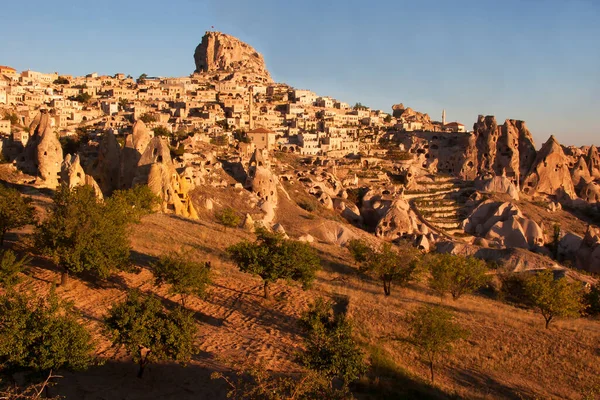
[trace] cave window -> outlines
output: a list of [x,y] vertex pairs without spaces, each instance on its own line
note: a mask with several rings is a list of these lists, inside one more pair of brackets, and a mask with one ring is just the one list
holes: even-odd
[[158,162],[162,162],[163,160],[162,154],[161,156],[158,156],[157,161]]

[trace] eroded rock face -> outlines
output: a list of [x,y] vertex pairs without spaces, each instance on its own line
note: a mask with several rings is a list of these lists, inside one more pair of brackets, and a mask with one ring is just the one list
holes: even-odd
[[268,156],[257,149],[251,158],[250,161],[246,183],[246,188],[256,194],[259,199],[265,202],[271,203],[274,207],[278,204],[277,181],[277,177],[271,172]]
[[98,157],[94,165],[92,174],[104,194],[109,196],[115,190],[119,189],[120,173],[120,147],[112,130],[110,130],[104,134],[100,143]]
[[491,173],[498,176],[508,177],[518,188],[534,161],[536,154],[534,143],[531,135],[524,121],[508,120],[499,127],[494,116],[485,116],[480,115],[473,128],[476,138],[477,160],[477,168],[480,174]]
[[589,149],[586,157],[586,161],[589,168],[590,176],[596,179],[600,179],[600,155],[596,146],[592,145]]
[[562,148],[552,135],[547,142],[542,147],[538,153],[530,171],[523,183],[523,191],[528,194],[540,194],[564,196],[565,195],[571,199],[576,197],[575,190],[568,165],[568,161]]
[[515,200],[519,200],[519,192],[517,188],[512,181],[507,178],[503,176],[496,176],[489,179],[484,180],[476,181],[476,188],[482,192],[499,193],[504,193],[508,194],[511,198]]
[[581,187],[580,193],[580,197],[588,203],[593,204],[600,203],[600,185],[595,182],[588,182]]
[[543,246],[545,241],[543,229],[534,221],[528,218],[524,217],[519,208],[515,205],[511,203],[503,203],[491,201],[486,201],[477,207],[467,219],[463,222],[463,226],[466,232],[485,238],[489,242],[493,242],[502,247],[533,249]]
[[595,228],[589,226],[579,248],[576,253],[576,266],[579,268],[589,272],[598,273],[600,272],[600,236],[598,232]]
[[136,175],[136,169],[142,155],[145,151],[152,138],[153,137],[143,121],[137,120],[133,126],[132,134],[128,135],[126,138],[125,145],[120,154],[120,163],[119,186],[122,189],[126,189],[131,188],[134,178]]
[[19,168],[32,175],[39,177],[42,185],[52,188],[56,188],[59,184],[59,178],[63,156],[62,148],[57,136],[54,132],[50,125],[49,116],[46,111],[42,111],[36,117],[29,127],[30,134],[30,138],[17,164]]
[[181,177],[177,172],[170,156],[170,150],[166,141],[158,137],[154,137],[150,142],[141,157],[137,166],[135,178],[133,180],[133,185],[142,184],[148,185],[152,192],[161,197],[162,201],[162,211],[166,213],[174,213],[187,218],[198,219],[198,215],[193,205],[189,192],[189,186],[186,180]]
[[389,208],[377,225],[376,230],[376,236],[390,240],[402,238],[404,236],[418,232],[419,226],[417,217],[411,209],[408,203],[404,200],[400,199],[396,199]]
[[592,179],[586,162],[584,157],[580,157],[575,165],[571,171],[571,176],[573,184],[576,189],[580,189],[588,183]]
[[92,176],[86,175],[80,163],[80,159],[78,155],[73,155],[67,154],[62,164],[60,178],[61,176],[61,183],[66,185],[71,189],[78,186],[88,185],[92,187],[96,195],[99,199],[103,199],[103,192]]
[[232,72],[236,71],[253,73],[258,75],[262,75],[267,81],[272,81],[262,56],[254,48],[247,44],[232,36],[217,32],[206,32],[201,42],[197,47],[194,54],[194,58],[196,67],[196,72]]

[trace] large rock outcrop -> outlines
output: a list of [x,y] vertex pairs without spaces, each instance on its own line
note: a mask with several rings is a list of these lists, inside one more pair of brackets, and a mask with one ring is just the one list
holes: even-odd
[[523,191],[527,194],[541,194],[562,196],[566,196],[572,199],[576,197],[575,190],[572,179],[568,161],[562,147],[552,135],[538,152],[530,171],[523,183]]
[[148,185],[152,192],[159,196],[162,200],[162,211],[166,213],[174,213],[187,218],[198,219],[198,215],[193,205],[189,192],[189,183],[179,175],[171,159],[169,147],[165,140],[159,137],[155,137],[150,142],[146,148],[140,159],[136,169],[136,174],[133,180],[133,185],[142,184]]
[[60,178],[61,176],[61,183],[66,185],[71,189],[78,186],[88,185],[92,187],[96,195],[100,200],[104,197],[101,189],[93,177],[86,174],[81,166],[79,155],[75,155],[67,154],[62,164]]
[[136,169],[142,155],[145,151],[152,138],[153,137],[143,121],[137,120],[133,126],[132,133],[126,137],[125,145],[120,154],[120,163],[119,188],[124,189],[131,188],[136,173]]
[[534,161],[536,154],[534,143],[531,135],[524,121],[512,120],[506,120],[504,124],[499,126],[493,116],[485,116],[480,115],[473,128],[476,138],[477,160],[477,168],[480,174],[488,173],[509,178],[519,188]]
[[593,144],[589,149],[586,158],[586,162],[589,168],[590,175],[596,179],[600,179],[600,156],[598,150]]
[[110,195],[115,190],[119,189],[120,173],[120,154],[121,150],[114,133],[111,129],[102,136],[99,147],[98,157],[94,163],[92,173],[97,183],[105,195]]
[[276,177],[272,172],[270,168],[270,164],[268,159],[268,155],[257,149],[251,157],[245,187],[254,193],[262,202],[269,203],[274,207],[276,207],[278,203],[278,181]]
[[600,235],[597,229],[589,226],[579,248],[576,253],[576,266],[579,268],[592,273],[600,273]]
[[24,150],[22,155],[18,160],[17,166],[29,174],[37,176],[40,180],[39,184],[52,188],[56,188],[59,184],[59,179],[63,157],[62,147],[58,138],[50,124],[50,119],[47,112],[43,109],[35,118],[29,127],[30,137]]
[[463,226],[466,232],[485,238],[488,241],[493,242],[502,247],[533,249],[543,246],[545,241],[543,229],[534,221],[528,218],[524,217],[520,210],[516,205],[507,202],[503,203],[491,201],[486,201],[477,207],[467,219],[463,222]]
[[218,32],[206,32],[201,42],[195,50],[194,57],[197,73],[208,72],[243,72],[255,74],[263,77],[268,81],[272,81],[262,56],[252,47],[236,38],[229,35]]

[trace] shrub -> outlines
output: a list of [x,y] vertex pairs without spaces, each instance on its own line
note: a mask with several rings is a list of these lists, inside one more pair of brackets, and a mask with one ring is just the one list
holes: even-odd
[[22,271],[25,265],[30,261],[30,257],[24,257],[18,260],[16,256],[11,250],[6,250],[4,251],[0,251],[0,287],[10,288],[20,281],[19,280],[18,273]]
[[114,345],[125,347],[127,352],[139,366],[138,375],[141,378],[147,365],[152,362],[175,361],[186,364],[195,352],[193,341],[197,330],[192,313],[179,307],[168,312],[157,298],[144,295],[136,291],[130,291],[124,302],[114,304],[110,310],[105,322]]
[[177,253],[173,253],[162,256],[158,262],[152,265],[157,285],[170,284],[170,293],[181,295],[182,306],[185,306],[185,301],[189,295],[204,296],[210,283],[210,271],[206,264],[192,261],[181,254]]
[[269,284],[281,279],[300,281],[305,289],[311,285],[315,278],[317,270],[320,269],[320,260],[315,251],[306,243],[285,239],[281,235],[268,232],[260,228],[257,232],[257,240],[253,242],[244,241],[229,247],[227,251],[241,271],[260,276],[263,280],[264,298],[270,298]]
[[121,206],[123,202],[115,202],[111,201],[101,202],[96,198],[94,190],[91,186],[81,186],[71,189],[63,185],[56,192],[52,209],[49,216],[37,229],[35,233],[36,244],[42,252],[52,258],[57,267],[62,268],[61,285],[66,284],[70,273],[80,273],[84,271],[88,271],[101,278],[106,278],[116,269],[126,269],[130,266],[129,257],[130,244],[127,235],[127,227],[128,217]]
[[536,274],[525,281],[525,292],[534,309],[544,317],[547,330],[552,320],[557,317],[575,317],[579,315],[584,308],[583,301],[583,290],[580,282],[570,282],[565,278],[554,279],[553,271],[545,270]]
[[232,207],[226,207],[221,210],[217,212],[215,212],[215,216],[218,222],[224,226],[225,228],[230,227],[236,227],[240,225],[241,218],[238,214]]
[[435,378],[434,373],[434,367],[441,360],[441,356],[449,353],[453,351],[453,344],[458,340],[466,337],[467,332],[460,327],[460,325],[453,321],[453,315],[448,311],[440,307],[423,306],[411,314],[410,321],[410,340],[427,362],[429,366],[431,382],[433,383]]
[[367,371],[363,353],[352,337],[352,327],[351,323],[344,314],[334,315],[331,303],[327,302],[322,298],[318,298],[310,305],[308,310],[302,316],[300,322],[307,334],[305,351],[298,355],[302,364],[307,368],[325,376],[327,380],[338,379],[342,381],[345,388]]
[[404,287],[414,278],[420,256],[420,252],[408,243],[403,242],[395,249],[391,244],[386,243],[379,249],[375,250],[371,248],[363,242],[357,241],[351,241],[349,244],[349,249],[356,261],[361,264],[360,270],[377,278],[382,281],[385,296],[391,295],[391,287],[393,282],[400,287]]
[[123,212],[124,218],[130,222],[139,222],[142,217],[156,211],[161,201],[160,197],[153,193],[151,189],[146,185],[135,185],[132,189],[115,191],[110,198],[110,201],[116,209]]
[[171,136],[171,132],[169,132],[169,130],[163,126],[159,126],[155,128],[154,127],[153,131],[156,137],[157,136],[165,137],[169,137]]
[[78,323],[70,304],[60,302],[53,290],[46,299],[34,299],[29,296],[12,292],[0,297],[0,366],[9,369],[24,369],[46,372],[63,368],[71,370],[79,370],[87,368],[92,362],[92,343],[90,334]]
[[5,235],[8,231],[22,227],[35,222],[34,218],[35,210],[31,203],[31,199],[26,197],[21,196],[17,190],[10,188],[8,188],[0,184],[0,246],[2,246],[4,241]]
[[592,315],[600,315],[600,284],[595,284],[590,288],[589,292],[585,293],[584,302],[586,306],[585,310],[587,314]]
[[301,201],[298,203],[299,207],[309,212],[314,212],[317,208],[317,206],[315,202],[308,201],[304,200],[306,201]]
[[153,114],[149,113],[143,113],[139,118],[140,120],[146,124],[152,123],[157,121],[155,116]]
[[442,298],[447,292],[452,295],[453,300],[459,299],[462,295],[471,293],[477,290],[489,282],[488,269],[485,262],[476,258],[450,254],[437,254],[429,256],[427,263],[431,272],[430,287],[437,292]]

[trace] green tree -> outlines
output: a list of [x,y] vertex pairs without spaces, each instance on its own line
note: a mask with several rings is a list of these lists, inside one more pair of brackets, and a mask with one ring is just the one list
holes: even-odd
[[577,317],[584,308],[583,301],[583,290],[580,282],[570,282],[565,278],[554,279],[554,275],[552,271],[548,270],[544,270],[527,279],[524,286],[526,296],[536,311],[544,316],[546,329],[548,329],[552,320],[557,317]]
[[137,291],[131,291],[123,302],[114,304],[110,310],[105,322],[114,345],[125,347],[127,352],[139,366],[138,377],[141,378],[147,365],[152,362],[175,361],[183,364],[187,363],[195,352],[194,339],[197,330],[192,313],[180,307],[169,311],[165,309],[159,300],[152,296],[144,295]]
[[584,302],[586,306],[585,312],[590,315],[600,315],[600,284],[596,283],[596,284],[591,286],[590,290],[585,294],[584,298]]
[[60,85],[66,85],[70,84],[69,80],[66,78],[61,76],[54,80],[53,84]]
[[128,105],[129,104],[129,100],[121,98],[120,98],[118,103],[119,103],[121,110],[125,110],[125,109]]
[[241,271],[260,276],[263,280],[264,298],[270,298],[269,285],[280,279],[292,280],[302,282],[304,288],[309,288],[316,276],[316,272],[320,269],[320,259],[314,250],[306,243],[285,239],[280,235],[261,229],[257,231],[257,238],[255,242],[244,241],[229,247],[227,251]]
[[229,207],[222,208],[222,210],[215,212],[215,216],[218,222],[224,226],[225,228],[230,227],[236,227],[240,225],[241,218],[237,212],[233,208]]
[[169,138],[171,136],[171,132],[165,127],[163,126],[159,126],[153,129],[155,136],[160,136]]
[[307,368],[325,376],[332,386],[332,379],[340,379],[346,387],[366,372],[366,366],[363,353],[352,337],[352,324],[344,314],[334,314],[332,304],[321,298],[317,298],[299,320],[307,335],[305,340],[306,350],[298,355],[302,364]]
[[63,368],[71,370],[82,370],[91,364],[93,347],[90,334],[78,323],[71,304],[60,301],[52,290],[47,299],[35,299],[29,296],[12,292],[0,297],[0,367],[7,369],[25,369],[46,372]]
[[88,93],[81,93],[72,99],[81,103],[86,104],[92,99],[92,95],[91,95]]
[[386,243],[379,249],[373,249],[364,243],[352,242],[349,247],[352,254],[356,261],[361,263],[360,271],[373,276],[382,281],[385,296],[391,295],[391,287],[393,282],[400,287],[406,286],[410,281],[414,279],[415,274],[421,254],[419,251],[407,242],[402,242],[396,250],[391,244]]
[[3,119],[5,120],[9,120],[11,123],[11,125],[16,125],[20,124],[20,118],[18,114],[14,113],[9,113],[5,115]]
[[358,239],[353,239],[348,242],[346,246],[350,252],[355,261],[360,264],[366,262],[369,256],[372,252],[371,247],[367,243],[362,240]]
[[431,274],[429,284],[431,288],[437,292],[442,298],[447,292],[452,295],[453,300],[459,299],[462,295],[474,292],[489,282],[488,268],[485,262],[476,258],[450,254],[434,254],[429,257],[427,261]]
[[35,235],[36,243],[42,253],[52,258],[55,264],[62,269],[61,285],[65,285],[68,280],[68,275],[88,271],[101,278],[106,278],[117,269],[126,269],[130,266],[129,259],[130,244],[127,235],[127,225],[128,219],[121,203],[108,200],[104,202],[97,200],[94,190],[91,186],[79,186],[71,190],[63,184],[56,192],[52,209],[49,216],[37,229]]
[[337,390],[330,387],[330,383],[323,375],[311,370],[304,370],[299,374],[293,374],[297,377],[283,376],[270,370],[264,363],[255,364],[247,361],[242,363],[236,363],[228,362],[231,368],[235,370],[236,380],[220,372],[216,372],[211,375],[211,379],[222,379],[228,384],[229,388],[227,395],[227,399],[240,400],[256,399],[267,400],[305,400],[312,399],[345,400],[349,399],[348,392],[343,390]]
[[114,191],[110,199],[110,201],[116,210],[121,210],[128,221],[136,223],[140,221],[143,216],[150,214],[157,210],[161,201],[160,197],[153,193],[151,189],[146,185],[137,185],[130,189]]
[[10,288],[20,281],[18,273],[22,272],[24,267],[31,259],[28,257],[23,257],[17,260],[17,256],[10,250],[0,251],[0,287]]
[[453,319],[452,313],[440,307],[423,306],[411,314],[410,319],[410,335],[409,339],[429,365],[431,382],[433,383],[435,378],[434,373],[434,366],[441,360],[443,355],[447,354],[453,351],[453,346],[455,342],[467,336],[467,332],[457,323]]
[[551,250],[554,258],[556,259],[558,258],[558,254],[559,246],[562,235],[561,228],[559,224],[554,224],[553,229],[552,241],[550,244]]
[[137,80],[137,83],[140,84],[145,84],[146,80],[148,77],[149,76],[145,73],[142,73]]
[[156,118],[153,114],[149,113],[145,113],[138,118],[146,124],[154,122],[156,122]]
[[170,293],[180,295],[182,304],[185,308],[185,303],[188,296],[193,295],[200,297],[204,297],[210,282],[210,270],[206,263],[201,263],[190,260],[182,254],[175,253],[162,256],[157,262],[152,265],[156,283],[157,285],[170,284]]
[[18,191],[14,189],[6,187],[0,184],[0,246],[3,245],[6,233],[11,230],[16,229],[35,222],[34,216],[35,212],[31,199],[20,195]]

